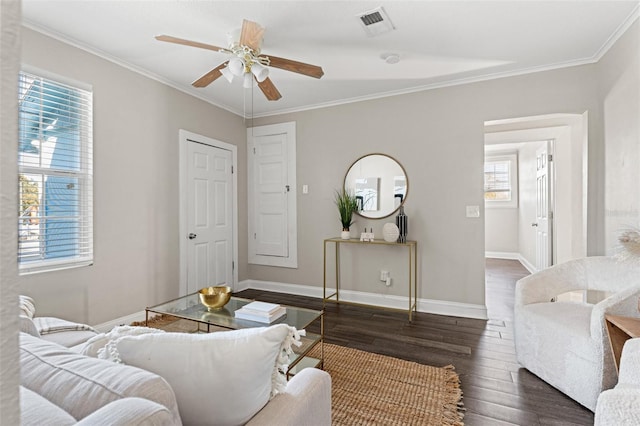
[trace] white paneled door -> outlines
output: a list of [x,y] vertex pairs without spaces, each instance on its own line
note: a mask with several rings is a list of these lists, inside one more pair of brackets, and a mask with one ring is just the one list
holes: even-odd
[[267,125],[248,129],[247,134],[248,210],[248,235],[249,263],[264,265],[297,268],[296,167],[296,158],[295,123],[280,123],[275,125]]
[[551,173],[550,162],[552,157],[549,152],[549,143],[547,142],[544,147],[536,151],[536,164],[537,168],[536,179],[536,221],[531,225],[535,228],[536,236],[536,266],[537,270],[542,270],[552,265],[552,222],[551,193]]
[[287,155],[286,134],[278,134],[276,135],[266,135],[255,139],[253,148],[254,162],[254,185],[256,200],[256,218],[254,237],[256,244],[256,255],[288,257],[287,208],[290,189],[287,174]]
[[188,140],[187,147],[187,213],[186,235],[181,237],[187,238],[187,293],[192,293],[204,287],[219,285],[233,285],[233,205],[232,152],[227,150]]

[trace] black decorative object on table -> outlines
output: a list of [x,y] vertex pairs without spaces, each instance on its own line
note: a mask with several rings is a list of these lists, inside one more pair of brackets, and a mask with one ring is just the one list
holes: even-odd
[[399,236],[397,242],[400,243],[406,243],[406,239],[408,228],[408,218],[404,211],[404,207],[400,206],[398,214],[396,218],[396,224],[399,230]]

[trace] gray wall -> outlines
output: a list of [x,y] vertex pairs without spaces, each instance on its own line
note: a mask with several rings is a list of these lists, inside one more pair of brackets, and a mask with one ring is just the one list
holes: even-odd
[[[556,113],[582,113],[587,110],[599,115],[599,108],[595,66],[587,65],[417,93],[315,110],[256,119],[255,125],[297,121],[298,186],[309,184],[310,193],[298,197],[299,252],[301,260],[297,271],[248,265],[249,278],[315,286],[322,285],[322,239],[339,234],[340,229],[332,199],[333,190],[341,186],[344,174],[353,160],[366,153],[381,152],[397,158],[407,170],[410,186],[406,209],[409,219],[409,238],[419,242],[419,298],[484,305],[484,214],[482,192],[482,168],[484,157],[484,121]],[[590,192],[590,245],[592,253],[600,251],[602,225],[595,219],[600,193]],[[589,141],[595,151],[602,151],[602,133],[599,121],[589,120]],[[465,205],[481,205],[481,219],[469,219],[465,217]],[[357,233],[365,226],[373,226],[378,234],[386,220],[368,221],[359,219]],[[380,257],[372,257],[357,266],[375,271]],[[599,163],[594,163],[592,181],[597,182],[601,173]]]
[[631,226],[640,227],[640,178],[639,174],[640,154],[640,25],[637,21],[606,55],[598,65],[600,103],[603,105],[604,136],[606,141],[604,153],[605,227],[605,245],[608,253],[613,253],[618,246],[617,238],[621,230],[627,229]]
[[[28,29],[23,30],[22,63],[93,85],[94,98],[94,232],[95,264],[89,267],[20,277],[20,291],[36,298],[38,315],[57,315],[72,320],[97,324],[139,311],[147,307],[178,296],[179,263],[178,208],[178,132],[181,128],[238,146],[239,181],[239,264],[246,263],[246,174],[243,169],[246,162],[245,127],[242,118],[98,57]],[[240,279],[245,279],[246,268],[240,267]]]
[[519,250],[518,239],[518,208],[485,208],[485,251],[502,253],[517,254]]

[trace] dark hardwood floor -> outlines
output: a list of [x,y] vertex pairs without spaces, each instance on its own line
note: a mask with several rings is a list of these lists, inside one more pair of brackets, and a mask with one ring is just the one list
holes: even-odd
[[[593,425],[593,413],[519,366],[516,360],[512,332],[514,290],[516,281],[529,273],[518,261],[486,259],[486,271],[487,305],[489,320],[482,320],[418,313],[413,323],[408,323],[406,313],[375,308],[329,303],[325,309],[325,342],[391,356],[433,366],[454,365],[460,377],[465,409],[465,425]],[[239,296],[271,302],[322,310],[322,299],[245,289]],[[319,332],[319,325],[313,324],[309,332]]]

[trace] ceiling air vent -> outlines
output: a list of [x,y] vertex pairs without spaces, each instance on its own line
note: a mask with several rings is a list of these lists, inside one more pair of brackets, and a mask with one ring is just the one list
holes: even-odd
[[359,14],[357,16],[367,36],[371,37],[391,31],[395,29],[390,19],[386,13],[383,7],[378,7],[376,9]]

